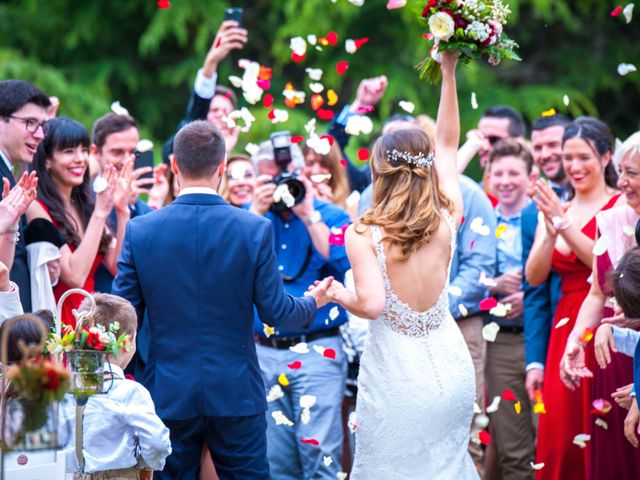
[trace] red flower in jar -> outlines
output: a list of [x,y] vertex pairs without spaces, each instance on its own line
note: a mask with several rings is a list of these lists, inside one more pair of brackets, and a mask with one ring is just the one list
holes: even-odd
[[57,390],[60,384],[60,377],[57,371],[50,367],[46,367],[45,377],[43,383],[43,385],[46,390],[53,391]]
[[100,341],[99,337],[99,333],[95,332],[89,332],[89,334],[87,338],[87,346],[93,349],[98,350],[104,350],[104,346]]

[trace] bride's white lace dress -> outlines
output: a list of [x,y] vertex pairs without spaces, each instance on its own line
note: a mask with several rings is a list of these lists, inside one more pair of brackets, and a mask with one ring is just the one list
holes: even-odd
[[[462,480],[479,478],[468,451],[468,447],[475,395],[474,367],[465,341],[448,308],[448,280],[434,305],[426,312],[415,312],[394,293],[387,274],[385,256],[379,228],[373,225],[371,229],[385,283],[386,305],[381,318],[371,323],[369,335],[362,358],[358,380],[358,392],[356,412],[356,449],[351,480],[439,480]],[[451,253],[455,248],[455,222],[448,213],[442,212],[451,232]]]

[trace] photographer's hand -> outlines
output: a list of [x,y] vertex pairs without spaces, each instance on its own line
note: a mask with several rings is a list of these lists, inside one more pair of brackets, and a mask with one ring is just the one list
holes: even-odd
[[254,191],[253,200],[250,207],[250,211],[262,216],[268,211],[273,203],[273,197],[276,187],[273,182],[273,178],[269,175],[261,175],[256,180],[256,184]]
[[227,56],[231,50],[238,49],[242,49],[247,41],[248,33],[246,29],[239,27],[237,22],[229,20],[222,23],[217,33],[203,64],[203,72],[205,76],[211,78],[217,71],[218,66]]

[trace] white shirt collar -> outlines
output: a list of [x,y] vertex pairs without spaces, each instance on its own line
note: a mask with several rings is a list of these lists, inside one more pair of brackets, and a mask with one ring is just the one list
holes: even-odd
[[122,368],[117,365],[113,363],[108,362],[104,362],[104,372],[106,373],[110,371],[113,373],[114,378],[125,378],[124,373]]
[[10,162],[7,156],[0,150],[0,156],[9,170],[9,171],[13,172],[13,167]]
[[215,189],[208,187],[187,187],[182,189],[178,195],[178,197],[188,194],[200,194],[219,195]]

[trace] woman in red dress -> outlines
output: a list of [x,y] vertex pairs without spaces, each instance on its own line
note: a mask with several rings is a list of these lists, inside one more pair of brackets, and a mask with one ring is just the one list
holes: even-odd
[[[94,199],[91,194],[88,164],[89,136],[86,128],[74,120],[64,117],[49,120],[50,130],[40,145],[34,158],[33,168],[38,173],[38,200],[31,205],[27,219],[44,218],[53,222],[68,242],[61,249],[61,269],[60,280],[54,288],[54,295],[57,301],[70,288],[82,288],[91,293],[94,289],[94,274],[102,262],[114,273],[126,224],[130,215],[127,202],[130,188],[130,173],[132,161],[124,165],[121,176],[111,165],[103,173],[102,185]],[[75,320],[71,312],[84,298],[80,295],[72,295],[65,303],[62,315],[62,323],[75,325]],[[115,205],[119,232],[115,238],[106,226],[107,219]]]
[[[589,441],[583,446],[573,443],[577,435],[590,435],[591,421],[592,384],[588,380],[580,382],[576,377],[568,377],[560,369],[560,363],[568,337],[575,324],[581,304],[589,292],[589,279],[593,262],[592,252],[596,233],[595,215],[616,205],[621,195],[615,191],[616,175],[612,163],[613,137],[605,124],[593,118],[582,117],[566,127],[563,139],[563,165],[574,194],[570,202],[563,206],[553,191],[545,181],[539,179],[535,187],[534,200],[545,218],[538,226],[534,243],[525,268],[526,278],[531,285],[537,285],[546,278],[551,268],[562,277],[562,297],[557,306],[551,331],[546,363],[542,396],[547,413],[540,415],[536,459],[536,463],[544,463],[544,467],[536,472],[536,480],[585,480],[589,471]],[[587,347],[581,350],[585,365],[592,369],[594,364],[593,350],[588,333],[581,336]]]

